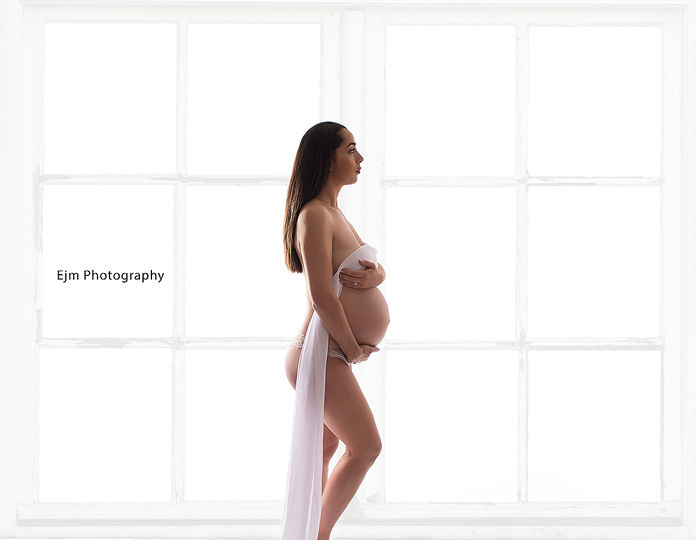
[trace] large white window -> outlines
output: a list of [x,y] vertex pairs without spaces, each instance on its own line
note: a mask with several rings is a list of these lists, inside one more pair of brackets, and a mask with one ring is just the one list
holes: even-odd
[[[280,529],[294,396],[283,369],[284,351],[306,310],[304,277],[284,268],[281,231],[287,183],[301,135],[321,120],[336,120],[351,129],[365,159],[358,184],[342,191],[339,204],[363,238],[378,249],[391,322],[380,352],[354,370],[371,406],[384,448],[333,533],[340,538],[685,538],[696,533],[696,475],[688,466],[696,437],[694,347],[693,233],[696,95],[686,82],[695,82],[696,16],[683,4],[604,5],[557,2],[522,4],[319,2],[56,2],[10,0],[0,10],[8,32],[0,70],[22,76],[0,106],[13,114],[0,133],[0,152],[21,156],[1,170],[7,224],[0,240],[17,265],[4,264],[3,383],[11,413],[1,418],[6,437],[18,436],[0,460],[11,479],[0,502],[6,536],[276,538]],[[126,272],[122,281],[100,278],[106,272]]]

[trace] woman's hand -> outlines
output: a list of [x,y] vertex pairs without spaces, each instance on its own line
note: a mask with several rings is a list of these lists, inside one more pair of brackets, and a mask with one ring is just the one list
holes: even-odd
[[379,348],[366,344],[359,344],[361,351],[361,356],[352,358],[347,358],[348,361],[352,363],[359,363],[368,359],[369,355],[373,352],[379,351]]
[[372,262],[361,258],[358,263],[368,268],[364,270],[357,270],[343,269],[339,274],[339,281],[343,286],[358,289],[365,289],[375,287],[384,281],[385,273],[381,266],[379,266]]

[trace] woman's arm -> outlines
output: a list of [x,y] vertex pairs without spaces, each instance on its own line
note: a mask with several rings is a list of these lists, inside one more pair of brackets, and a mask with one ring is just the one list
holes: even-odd
[[339,275],[339,282],[346,287],[361,289],[367,289],[375,287],[381,284],[386,279],[386,274],[383,268],[379,263],[375,263],[361,258],[359,261],[363,266],[366,266],[366,270],[358,270],[342,269]]
[[331,227],[331,220],[327,210],[317,206],[312,206],[301,211],[298,217],[296,233],[298,235],[304,272],[313,308],[330,334],[349,359],[353,359],[362,356],[362,350],[352,333],[342,304],[334,292],[332,284],[332,253],[333,233]]

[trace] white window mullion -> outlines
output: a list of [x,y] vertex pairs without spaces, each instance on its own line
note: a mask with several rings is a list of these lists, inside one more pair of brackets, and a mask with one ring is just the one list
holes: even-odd
[[529,81],[529,24],[523,23],[516,27],[516,88],[515,92],[516,108],[515,175],[524,180],[516,185],[516,288],[515,310],[516,314],[516,325],[515,334],[518,341],[518,482],[518,502],[527,502],[528,480],[528,349],[527,343],[528,313],[528,188],[526,184],[527,172]]
[[[320,78],[321,90],[320,117],[321,121],[338,118],[340,114],[341,104],[340,64],[341,46],[340,36],[341,28],[341,15],[340,10],[328,12],[321,25],[321,46]],[[298,140],[303,135],[298,133]]]
[[[183,346],[185,335],[185,258],[186,224],[185,219],[186,185],[179,181],[174,184],[173,231],[173,324],[174,344],[172,353],[172,502],[179,503],[184,500],[185,492],[184,479],[185,473],[185,353]],[[177,75],[176,114],[176,171],[179,178],[187,172],[186,156],[187,140],[187,94],[188,20],[183,17],[177,22]]]
[[[367,128],[365,121],[365,58],[366,54],[365,37],[365,24],[366,14],[363,9],[347,9],[341,12],[340,47],[339,65],[340,73],[340,112],[337,121],[347,127],[354,135],[358,150],[364,156],[366,163],[369,157],[364,145],[364,139]],[[367,229],[367,225],[371,220],[373,209],[369,204],[372,196],[368,184],[371,178],[361,173],[356,184],[344,187],[339,198],[339,205],[361,236],[364,241],[373,245],[374,241]],[[368,471],[365,479],[343,513],[346,519],[360,519],[363,506],[367,503],[367,499],[379,487],[373,484],[374,476]],[[374,413],[378,428],[381,432],[383,428],[378,419],[379,402],[384,393],[374,376],[375,365],[371,371],[367,374],[356,371],[355,375],[368,398]],[[363,170],[371,168],[367,164]]]
[[[364,68],[365,47],[364,43],[365,27],[365,12],[361,10],[345,10],[341,16],[339,66],[340,80],[340,111],[335,120],[344,125],[353,133],[358,149],[363,155],[367,162],[368,157],[363,147],[363,140],[365,135],[364,114],[365,99],[364,90],[365,77]],[[365,208],[366,194],[366,180],[361,172],[356,185],[347,186],[340,192],[339,205],[358,231],[363,231],[362,237],[364,241],[369,242],[364,236],[366,223],[369,210]]]
[[[382,11],[377,9],[366,9],[365,26],[364,24],[365,45],[361,63],[366,81],[364,100],[364,130],[360,139],[365,162],[360,178],[364,187],[363,198],[360,202],[364,206],[368,219],[366,219],[363,239],[377,249],[377,261],[389,272],[386,263],[385,228],[386,224],[385,207],[386,190],[383,179],[385,121],[385,25]],[[371,356],[372,367],[370,384],[374,392],[371,396],[370,403],[377,426],[384,443],[387,438],[385,419],[386,357],[389,353],[389,345],[384,341],[380,346],[380,352]],[[359,493],[363,495],[360,501],[370,501],[365,504],[381,504],[385,502],[386,475],[385,468],[389,453],[388,444],[371,468]],[[389,279],[379,286],[388,301]]]

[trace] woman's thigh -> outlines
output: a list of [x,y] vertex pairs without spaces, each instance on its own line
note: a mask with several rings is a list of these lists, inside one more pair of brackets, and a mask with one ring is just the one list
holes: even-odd
[[325,395],[324,424],[345,444],[349,453],[365,457],[376,457],[381,449],[381,441],[373,414],[361,389],[350,367],[339,358],[327,356]]

